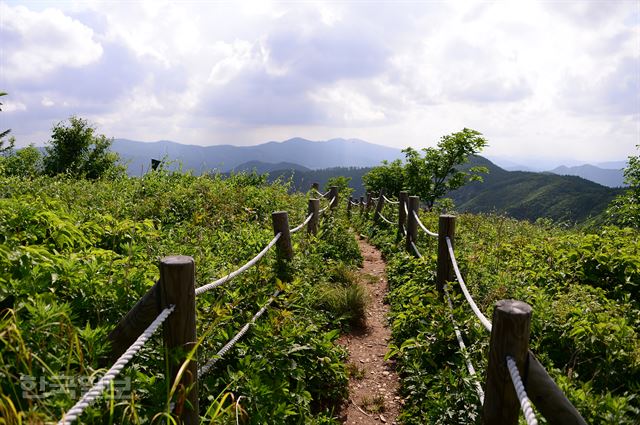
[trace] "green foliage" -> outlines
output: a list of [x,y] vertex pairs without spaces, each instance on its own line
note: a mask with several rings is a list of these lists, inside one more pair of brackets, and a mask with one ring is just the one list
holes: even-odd
[[[80,390],[72,387],[80,379],[103,376],[103,360],[109,349],[105,336],[158,278],[157,258],[181,253],[195,258],[197,287],[230,272],[258,253],[272,237],[271,212],[289,210],[292,225],[305,220],[307,201],[303,195],[289,195],[287,185],[267,183],[264,177],[253,174],[240,174],[224,179],[220,176],[193,176],[161,168],[140,178],[98,179],[73,179],[66,175],[25,178],[0,174],[0,301],[15,296],[14,307],[0,317],[0,413],[8,422],[42,423],[56,420],[81,397]],[[228,353],[200,383],[201,416],[206,423],[235,423],[237,413],[244,423],[336,423],[335,412],[346,395],[345,351],[334,344],[340,329],[350,320],[319,309],[312,291],[323,283],[342,287],[361,258],[347,224],[339,215],[326,214],[316,238],[303,231],[293,235],[295,257],[292,263],[292,282],[278,282],[274,273],[275,258],[271,252],[253,268],[222,287],[197,298],[199,347],[196,355],[200,363],[208,360],[243,326],[277,288],[284,291],[238,345]],[[90,424],[111,423],[159,423],[167,402],[162,340],[158,333],[132,360],[120,377],[132,380],[129,397],[116,401],[106,395],[82,415],[81,422]],[[37,399],[27,398],[21,385],[31,376],[61,390]]]
[[53,126],[51,139],[47,148],[43,166],[45,173],[51,176],[65,173],[71,176],[92,179],[97,179],[103,177],[113,177],[124,173],[124,167],[116,165],[119,158],[117,154],[109,150],[113,140],[103,135],[95,134],[96,128],[86,120],[72,115],[69,119],[69,123],[61,122]]
[[423,148],[424,157],[412,148],[408,148],[403,151],[406,156],[405,176],[407,188],[431,209],[437,199],[471,181],[482,181],[482,177],[477,173],[489,171],[483,167],[473,167],[467,170],[461,170],[459,166],[467,162],[469,156],[479,153],[487,144],[480,132],[466,128],[459,132],[444,136],[439,141],[436,148]]
[[[533,306],[530,347],[570,400],[591,424],[635,424],[640,414],[640,340],[637,335],[640,322],[639,288],[640,284],[640,232],[630,228],[604,227],[587,231],[554,225],[551,220],[540,220],[533,224],[499,216],[465,214],[458,216],[456,228],[456,256],[467,285],[477,304],[487,317],[491,317],[493,305],[500,299],[519,299]],[[435,290],[436,240],[423,235],[419,236],[418,247],[425,258],[417,260],[404,252],[404,241],[398,239],[392,226],[371,227],[371,222],[354,218],[354,225],[380,247],[388,260],[387,273],[391,290],[387,298],[390,304],[393,339],[388,356],[396,359],[401,378],[401,391],[406,400],[401,417],[404,423],[477,423],[481,410],[473,385],[475,379],[469,376],[457,345],[448,307],[439,298]],[[451,292],[455,309],[453,315],[465,338],[467,349],[482,384],[486,366],[489,337],[453,283]],[[430,229],[437,228],[437,214],[421,213],[421,220]]]
[[391,162],[383,161],[381,166],[373,168],[361,178],[368,192],[378,193],[382,188],[387,193],[396,195],[397,194],[404,189],[405,183],[404,168],[401,160],[398,159]]
[[8,176],[15,176],[27,178],[36,176],[42,174],[42,162],[43,158],[41,152],[35,146],[32,145],[15,151],[8,152],[5,156],[0,157],[0,173],[3,173]]
[[351,182],[351,177],[339,176],[335,176],[329,178],[325,187],[325,190],[329,190],[330,187],[335,186],[338,188],[338,192],[343,199],[348,197],[352,195],[353,189],[349,186],[350,180]]
[[[628,156],[628,166],[624,169],[625,183],[629,185],[629,189],[614,199],[607,211],[608,221],[614,224],[640,229],[640,155]],[[640,149],[640,145],[636,145],[636,149]]]

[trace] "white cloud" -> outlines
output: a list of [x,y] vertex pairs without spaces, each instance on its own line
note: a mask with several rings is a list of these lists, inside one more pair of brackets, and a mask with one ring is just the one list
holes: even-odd
[[99,59],[102,54],[102,46],[94,38],[94,33],[92,29],[65,15],[57,9],[49,8],[42,11],[32,11],[24,6],[11,7],[0,2],[0,14],[2,21],[0,28],[0,36],[3,40],[3,61],[2,68],[3,78],[14,79],[36,79],[59,68],[66,67],[81,67],[89,64]]
[[466,126],[481,130],[488,138],[492,155],[576,156],[615,160],[630,154],[639,141],[640,13],[635,2],[449,2],[352,3],[318,2],[290,3],[253,1],[241,2],[196,2],[134,1],[130,2],[46,2],[47,8],[0,3],[3,52],[0,67],[0,85],[10,101],[25,108],[1,112],[21,144],[29,141],[72,113],[97,121],[101,131],[111,136],[145,140],[169,139],[196,144],[227,143],[248,144],[297,136],[311,138],[356,137],[382,144],[421,147],[434,144],[440,136]]

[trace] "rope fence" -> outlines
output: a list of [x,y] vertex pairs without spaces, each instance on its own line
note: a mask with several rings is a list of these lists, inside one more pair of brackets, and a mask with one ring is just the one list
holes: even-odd
[[428,235],[434,237],[438,237],[438,234],[430,231],[425,226],[421,221],[416,211],[414,211],[412,212],[419,227]]
[[268,245],[253,258],[246,263],[238,269],[219,279],[215,281],[197,288],[195,291],[196,296],[200,295],[205,292],[209,291],[220,286],[225,283],[233,279],[247,270],[257,263],[278,241],[283,234],[279,233],[268,243]]
[[250,321],[246,323],[236,335],[230,340],[203,366],[198,371],[198,376],[203,376],[207,374],[215,364],[219,360],[245,335],[258,318],[260,318],[271,304],[281,292],[280,291],[276,291],[262,308],[258,312],[254,314]]
[[[124,343],[134,337],[135,341],[126,348],[103,377],[65,414],[58,424],[67,425],[77,420],[86,408],[97,399],[163,322],[173,313],[173,318],[168,322],[174,324],[169,328],[165,327],[164,340],[168,352],[181,348],[180,356],[167,356],[171,376],[175,376],[185,388],[191,388],[199,376],[208,373],[216,362],[221,358],[242,338],[280,294],[280,290],[275,291],[269,299],[240,330],[237,334],[222,347],[205,365],[198,369],[195,361],[191,361],[186,355],[184,348],[198,345],[196,339],[195,314],[195,298],[228,282],[255,265],[275,246],[279,259],[292,260],[293,254],[290,236],[307,226],[309,233],[317,233],[317,220],[319,216],[319,199],[309,199],[309,213],[301,224],[293,228],[289,229],[287,213],[282,211],[272,213],[274,237],[258,254],[236,270],[208,284],[195,288],[195,266],[192,257],[176,256],[163,258],[160,263],[160,279],[121,320],[109,336],[112,346],[112,353],[117,352]],[[175,413],[182,423],[199,423],[198,395],[196,390],[188,393],[186,402],[189,407]],[[322,212],[337,205],[338,195],[337,187],[333,186],[326,194],[318,193],[323,196],[331,195],[330,203]],[[283,268],[277,268],[278,277],[285,282],[288,278],[287,271]],[[177,301],[155,314],[161,303],[167,304],[171,300]],[[174,388],[179,384],[175,381]]]
[[[537,419],[527,392],[531,390],[536,407],[551,424],[587,424],[528,348],[529,329],[531,317],[531,308],[528,304],[514,300],[502,300],[497,302],[493,312],[495,318],[491,322],[477,306],[466,285],[456,259],[453,244],[455,229],[455,216],[442,214],[439,218],[439,233],[429,231],[419,218],[419,198],[401,191],[397,202],[390,200],[380,190],[380,196],[376,199],[369,194],[367,199],[371,201],[382,199],[377,205],[374,223],[394,224],[381,213],[384,201],[398,206],[398,233],[406,238],[406,249],[419,258],[424,258],[417,246],[417,229],[421,228],[427,235],[438,239],[436,287],[449,307],[449,314],[461,353],[483,409],[483,424],[503,424],[506,417],[513,418],[516,424],[520,410],[528,425],[537,425]],[[485,390],[481,384],[462,335],[454,316],[454,307],[447,283],[458,280],[460,289],[474,314],[485,329],[491,333]],[[528,373],[528,387],[523,383],[518,369],[518,365]],[[511,378],[512,389],[504,386],[506,381],[502,378],[508,372]]]
[[175,306],[170,306],[169,308],[165,308],[147,328],[142,333],[130,347],[119,358],[96,384],[82,396],[80,400],[68,411],[58,423],[58,425],[71,425],[84,411],[88,407],[96,400],[118,375],[131,359],[145,344],[157,329],[174,310]]

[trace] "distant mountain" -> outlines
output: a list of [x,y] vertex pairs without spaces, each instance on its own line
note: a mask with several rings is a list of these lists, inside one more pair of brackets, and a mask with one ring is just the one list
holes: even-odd
[[624,186],[624,177],[622,167],[618,169],[605,169],[592,165],[587,164],[583,165],[570,167],[562,166],[555,168],[549,172],[560,175],[567,175],[578,176],[605,186],[612,187],[620,187]]
[[286,170],[299,171],[307,172],[308,171],[312,171],[308,168],[298,164],[286,162],[272,163],[266,163],[261,161],[257,161],[249,161],[234,167],[233,172],[252,172],[254,171],[260,174],[275,172],[282,172]]
[[479,212],[500,212],[519,219],[534,220],[541,217],[546,217],[558,221],[581,222],[602,213],[613,198],[623,190],[612,189],[576,176],[562,176],[550,173],[541,173],[517,171],[507,171],[497,166],[483,157],[474,157],[467,166],[486,166],[490,172],[483,176],[484,182],[473,182],[447,195],[453,199],[458,211]]
[[112,150],[118,153],[127,164],[129,173],[133,175],[139,175],[149,169],[151,159],[165,159],[181,162],[183,170],[192,170],[197,174],[213,170],[227,172],[248,161],[259,161],[267,163],[279,163],[284,162],[297,164],[310,169],[318,169],[343,166],[367,167],[377,165],[383,160],[392,160],[402,157],[401,151],[394,148],[373,144],[357,139],[334,139],[316,142],[300,138],[295,138],[280,142],[270,142],[253,146],[237,146],[225,145],[205,146],[184,145],[168,141],[146,143],[117,138],[112,145]]

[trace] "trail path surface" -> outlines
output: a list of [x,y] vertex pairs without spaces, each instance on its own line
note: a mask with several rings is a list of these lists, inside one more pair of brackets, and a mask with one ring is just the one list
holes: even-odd
[[343,336],[339,341],[349,352],[352,374],[349,385],[349,402],[343,413],[344,424],[355,424],[362,425],[386,423],[395,425],[402,401],[398,394],[399,381],[392,362],[384,360],[391,334],[387,321],[389,306],[383,302],[388,286],[385,271],[385,263],[377,249],[361,238],[358,242],[364,259],[363,266],[359,271],[359,280],[369,296],[369,304],[367,308],[366,327]]

